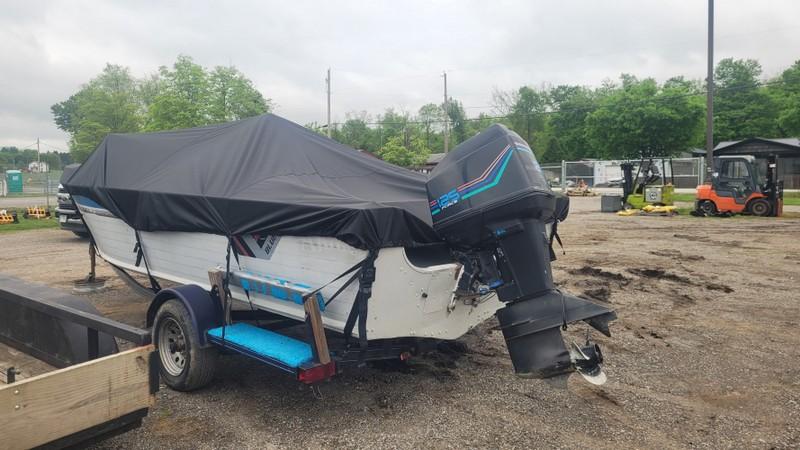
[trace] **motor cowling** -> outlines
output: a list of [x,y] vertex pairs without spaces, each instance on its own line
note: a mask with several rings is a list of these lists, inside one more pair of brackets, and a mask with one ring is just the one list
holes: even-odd
[[432,173],[427,184],[428,196],[434,228],[446,241],[464,268],[458,288],[464,294],[478,294],[493,290],[506,305],[496,312],[516,373],[522,377],[545,378],[582,369],[585,360],[577,362],[563,342],[560,328],[569,323],[582,320],[608,335],[608,322],[616,317],[612,310],[557,290],[553,283],[550,263],[553,258],[552,243],[558,223],[567,217],[569,206],[568,198],[552,192],[531,149],[523,139],[502,125],[494,125],[483,132],[461,144],[446,156]]

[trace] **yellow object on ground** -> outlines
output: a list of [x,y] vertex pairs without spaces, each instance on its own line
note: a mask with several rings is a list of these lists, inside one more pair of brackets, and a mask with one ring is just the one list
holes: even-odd
[[669,214],[667,215],[677,214],[676,207],[674,206],[661,206],[647,205],[642,208],[642,212],[649,214]]
[[48,218],[50,215],[49,211],[41,207],[36,206],[32,207],[27,207],[25,217],[28,218],[39,219]]
[[669,216],[678,214],[675,206],[664,206],[646,205],[641,209],[627,209],[618,211],[616,215],[623,216],[646,215],[662,215]]
[[0,211],[0,224],[7,224],[16,223],[16,220],[14,216],[5,212],[6,211]]

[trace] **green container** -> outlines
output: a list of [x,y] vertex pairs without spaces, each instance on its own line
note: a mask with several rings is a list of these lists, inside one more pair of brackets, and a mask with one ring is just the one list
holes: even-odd
[[23,178],[21,170],[6,170],[6,177],[8,189],[8,193],[23,193]]

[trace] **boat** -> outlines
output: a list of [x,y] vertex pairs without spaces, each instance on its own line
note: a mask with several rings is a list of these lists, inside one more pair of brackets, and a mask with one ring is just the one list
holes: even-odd
[[[191,347],[225,346],[289,370],[325,366],[324,377],[336,373],[335,362],[405,357],[432,342],[455,340],[495,315],[499,319],[517,375],[539,379],[579,372],[592,381],[602,381],[602,354],[595,343],[565,345],[560,328],[581,320],[608,336],[614,311],[555,289],[550,268],[558,223],[568,216],[568,199],[551,191],[531,149],[515,132],[496,124],[452,150],[428,177],[384,162],[274,115],[269,114],[226,124],[165,132],[109,135],[64,185],[79,209],[98,255],[123,273],[145,274],[155,296],[147,317],[162,358],[162,375],[171,387],[188,391],[208,382],[209,376],[191,376],[191,362],[206,358],[190,354]],[[323,332],[315,331],[314,339],[290,336],[259,322],[265,317],[301,324],[312,322],[317,312]],[[169,298],[180,298],[194,329],[175,319],[166,327],[158,321],[163,313],[174,319],[180,312],[159,311]],[[222,272],[222,284],[214,284],[213,271]],[[193,292],[213,300],[187,300]],[[194,289],[160,288],[163,282]],[[344,342],[328,349],[327,341]]]

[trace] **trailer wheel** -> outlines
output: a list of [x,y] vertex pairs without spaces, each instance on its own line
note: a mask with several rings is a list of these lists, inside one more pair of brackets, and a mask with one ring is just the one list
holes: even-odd
[[189,313],[181,302],[175,299],[171,299],[162,304],[156,315],[153,328],[153,341],[157,348],[160,359],[160,371],[162,379],[170,388],[180,391],[191,391],[205,386],[212,380],[215,369],[217,353],[214,348],[202,348],[200,344]]
[[748,205],[748,209],[753,215],[758,216],[769,216],[771,208],[769,202],[765,199],[759,198],[751,201]]

